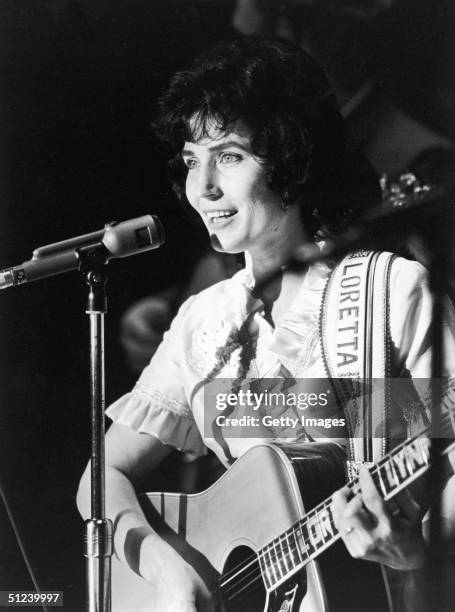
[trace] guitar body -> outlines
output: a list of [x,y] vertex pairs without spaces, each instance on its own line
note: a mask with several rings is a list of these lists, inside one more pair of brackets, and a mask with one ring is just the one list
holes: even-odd
[[[337,543],[272,590],[266,589],[256,552],[295,524],[313,507],[344,484],[344,454],[336,444],[307,444],[282,447],[271,445],[256,446],[243,455],[217,482],[204,492],[192,495],[152,493],[141,496],[141,503],[148,520],[155,530],[196,569],[212,591],[216,591],[219,612],[347,612],[388,610],[387,602],[379,565],[352,560],[341,542]],[[114,558],[112,570],[113,596],[113,612],[154,611],[152,591],[148,584]]]

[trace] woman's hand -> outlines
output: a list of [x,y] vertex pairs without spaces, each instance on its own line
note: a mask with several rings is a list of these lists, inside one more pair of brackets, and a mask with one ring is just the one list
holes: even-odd
[[[155,598],[150,610],[164,612],[214,612],[215,608],[214,600],[206,584],[195,570],[171,547],[163,541],[154,537],[144,539],[141,547],[139,571],[141,575],[152,587],[155,593]],[[156,558],[159,558],[159,566],[153,565],[150,559],[154,559],[156,564]],[[160,549],[157,556],[157,545]]]
[[360,493],[352,497],[351,491],[345,487],[333,495],[333,512],[335,524],[348,550],[353,557],[382,563],[395,569],[408,570],[422,567],[424,562],[424,542],[421,530],[422,513],[419,506],[406,490],[395,498],[395,510],[391,513],[376,488],[372,477],[367,468],[361,467],[359,474]]

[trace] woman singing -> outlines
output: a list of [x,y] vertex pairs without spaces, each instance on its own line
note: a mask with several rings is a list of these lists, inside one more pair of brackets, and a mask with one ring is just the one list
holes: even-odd
[[[351,441],[353,419],[333,407],[315,406],[316,417],[337,418],[335,435],[317,423],[307,426],[282,419],[261,421],[257,435],[224,429],[216,418],[220,410],[204,403],[204,389],[218,379],[228,382],[229,391],[237,393],[245,380],[309,380],[354,376],[369,333],[357,294],[362,288],[361,272],[365,251],[343,264],[328,260],[298,267],[288,264],[301,247],[316,245],[324,251],[324,235],[336,234],[375,191],[361,171],[354,178],[345,151],[342,122],[323,70],[304,52],[291,44],[253,38],[225,43],[198,58],[188,69],[175,75],[162,99],[156,130],[168,146],[172,181],[177,194],[190,204],[203,221],[215,250],[232,254],[244,253],[245,267],[235,275],[189,298],[181,307],[164,339],[134,388],[106,411],[113,422],[106,436],[106,468],[107,512],[115,527],[114,542],[116,556],[150,586],[149,610],[190,612],[215,610],[216,599],[202,577],[171,545],[160,538],[148,524],[136,496],[136,487],[175,448],[199,456],[209,447],[227,467],[257,443],[333,441],[354,467],[359,458]],[[381,299],[372,298],[376,308],[369,326],[383,325],[383,332],[373,333],[373,347],[383,376],[423,379],[430,377],[431,344],[428,339],[432,305],[425,268],[417,263],[383,253],[374,270]],[[344,489],[334,497],[334,518],[350,554],[407,572],[422,567],[425,541],[421,525],[423,511],[408,494],[393,513],[385,506],[367,470],[360,470],[361,491],[352,497]],[[410,428],[427,422],[426,410],[417,403],[393,423],[403,431],[393,438],[406,438]],[[443,328],[445,341],[444,375],[455,373],[455,351],[452,315],[448,313]],[[84,472],[77,501],[82,514],[87,517],[89,505],[89,470]],[[373,448],[371,456],[359,460],[376,461],[379,450]],[[140,609],[133,591],[130,609]],[[223,411],[224,416],[239,416],[235,411]],[[381,452],[390,448],[390,440],[385,440]]]

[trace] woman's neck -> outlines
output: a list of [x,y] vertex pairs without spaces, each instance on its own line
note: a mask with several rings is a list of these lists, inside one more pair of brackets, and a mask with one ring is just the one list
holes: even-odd
[[248,268],[254,279],[256,286],[260,285],[280,272],[283,267],[287,265],[300,247],[309,241],[308,236],[301,223],[300,219],[296,219],[295,223],[288,227],[288,231],[280,236],[280,238],[260,248],[245,252],[245,260]]
[[298,248],[307,242],[306,233],[299,222],[281,241],[271,244],[265,249],[245,253],[245,257],[246,265],[254,280],[255,289],[254,294],[263,301],[267,313],[271,313],[279,300],[283,289],[283,270],[294,255]]

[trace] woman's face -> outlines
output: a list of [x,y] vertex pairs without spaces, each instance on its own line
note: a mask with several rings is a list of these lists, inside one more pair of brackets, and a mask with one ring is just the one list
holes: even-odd
[[277,240],[286,238],[290,215],[282,208],[280,197],[267,186],[265,164],[252,154],[251,137],[248,129],[238,124],[230,133],[222,133],[214,127],[210,136],[196,142],[186,142],[181,155],[188,169],[186,184],[186,195],[191,205],[200,215],[211,237],[212,244],[216,250],[232,253],[247,251],[251,253],[269,248]]

